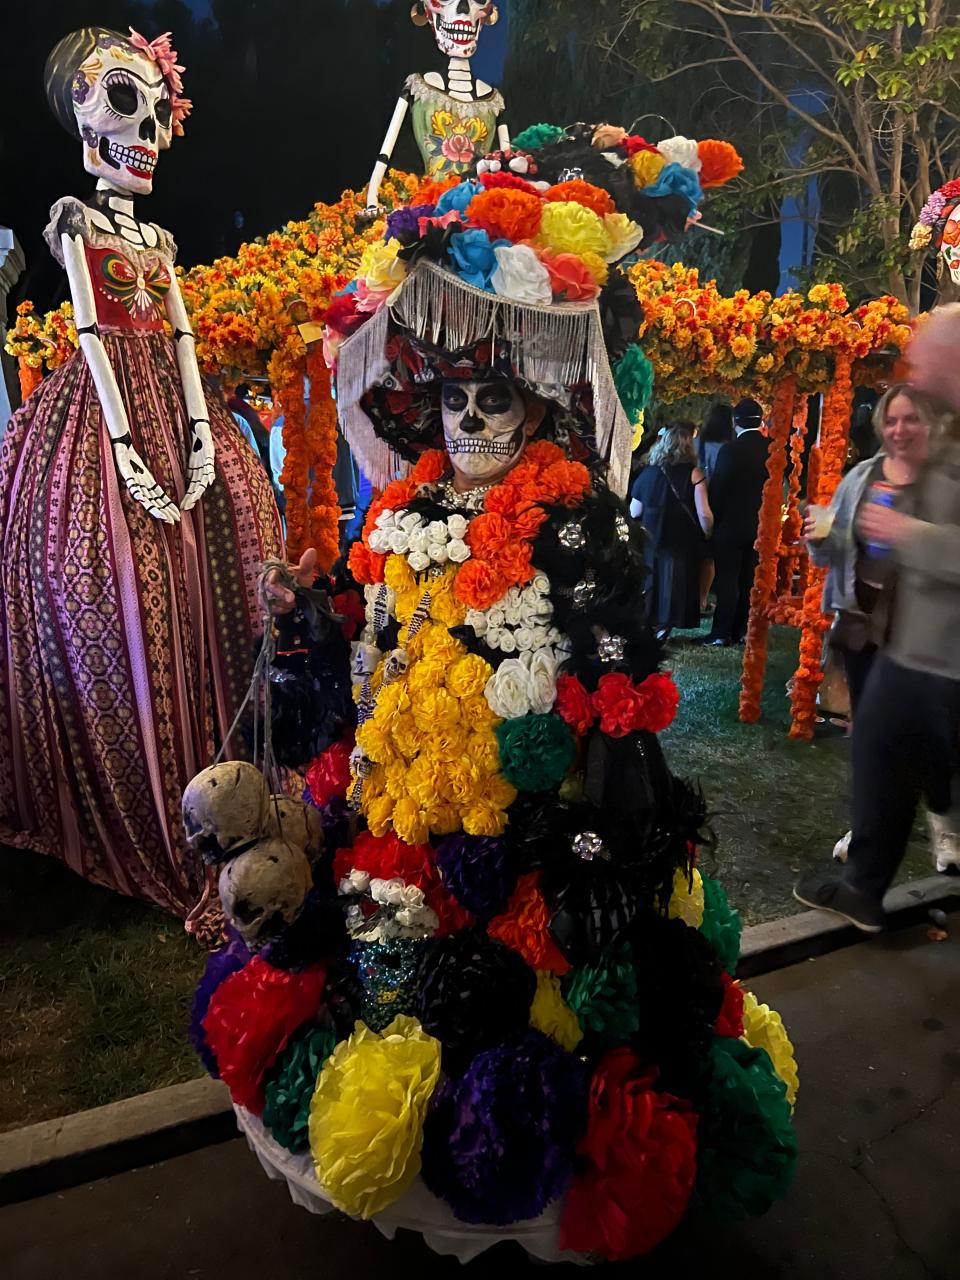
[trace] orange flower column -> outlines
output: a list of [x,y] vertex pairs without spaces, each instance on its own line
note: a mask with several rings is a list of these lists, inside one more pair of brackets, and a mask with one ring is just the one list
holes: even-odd
[[321,344],[317,343],[310,347],[307,358],[307,371],[311,385],[310,406],[306,425],[311,476],[311,496],[309,517],[310,543],[318,551],[318,565],[323,572],[329,572],[339,557],[341,511],[334,478],[338,449],[338,427],[336,406],[332,393],[331,377],[324,360]]
[[19,378],[21,394],[21,403],[24,403],[36,388],[42,383],[44,375],[42,367],[35,368],[27,364],[26,360],[20,358],[18,365]]
[[783,484],[787,459],[787,444],[792,426],[796,393],[796,380],[789,377],[776,388],[773,406],[772,439],[768,460],[768,478],[764,489],[758,529],[757,549],[759,557],[751,599],[751,607],[741,683],[740,720],[749,723],[759,722],[767,656],[767,642],[770,623],[769,608],[775,596],[778,564],[778,555],[782,526]]
[[[793,683],[791,737],[800,740],[812,740],[815,725],[817,692],[823,679],[822,661],[824,636],[830,625],[830,618],[822,613],[822,595],[826,571],[811,567],[804,599],[799,664]],[[851,377],[852,363],[850,355],[838,355],[834,382],[825,399],[821,429],[820,453],[816,492],[811,483],[810,500],[824,506],[831,501],[841,479],[848,446],[848,431],[853,405],[854,390]]]

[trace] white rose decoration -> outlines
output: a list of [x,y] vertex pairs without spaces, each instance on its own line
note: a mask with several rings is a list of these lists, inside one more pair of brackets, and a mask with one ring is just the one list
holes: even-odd
[[488,623],[491,628],[499,629],[503,628],[506,622],[506,617],[503,609],[498,606],[487,611],[487,615]]
[[486,627],[485,642],[489,648],[496,650],[500,649],[502,640],[506,633],[500,628],[489,625]]
[[412,552],[426,552],[429,545],[429,541],[426,530],[422,528],[418,528],[411,533],[409,537],[409,550]]
[[499,648],[502,652],[513,653],[517,651],[517,646],[515,637],[513,632],[509,630],[504,630],[501,636]]
[[536,626],[531,629],[533,636],[533,649],[535,650],[543,648],[551,644],[551,634],[548,628],[541,626]]
[[531,589],[535,591],[541,596],[545,596],[549,595],[550,589],[550,582],[546,574],[542,572],[537,572],[531,584]]
[[376,529],[370,534],[369,541],[370,547],[375,553],[384,554],[391,550],[390,537],[390,531],[382,529]]
[[531,708],[534,713],[545,714],[551,711],[555,703],[557,694],[556,690],[558,662],[555,653],[550,648],[543,648],[528,656],[525,660],[528,665],[531,689]]
[[488,622],[487,615],[481,612],[474,610],[469,610],[465,619],[465,625],[473,628],[478,637],[485,635],[488,629]]
[[518,650],[522,653],[529,653],[534,647],[534,635],[532,629],[524,626],[519,628],[514,632],[514,636]]
[[447,521],[447,526],[451,539],[456,540],[464,540],[469,526],[469,522],[463,515],[451,515]]
[[549,273],[532,248],[526,245],[499,247],[495,251],[498,265],[491,278],[492,285],[498,295],[527,304],[538,305],[550,305],[553,296]]
[[454,563],[459,564],[463,563],[471,557],[471,551],[468,545],[460,538],[454,538],[447,544],[447,553],[450,560]]
[[404,555],[409,549],[409,533],[401,529],[396,529],[390,532],[388,541],[390,550],[396,554]]
[[486,684],[485,693],[487,702],[494,714],[504,719],[513,719],[522,717],[529,713],[534,692],[530,674],[522,659],[507,659]]
[[677,163],[697,173],[701,172],[702,164],[698,152],[698,145],[696,141],[682,136],[676,136],[658,144],[658,149],[667,159],[667,163]]
[[447,525],[441,521],[434,521],[427,525],[426,531],[429,540],[432,544],[445,543],[449,540],[449,536]]
[[408,513],[401,517],[399,523],[401,527],[409,533],[422,524],[422,517],[416,513]]
[[522,620],[522,611],[519,604],[508,604],[504,610],[506,623],[511,626],[517,626],[521,624]]
[[425,572],[429,567],[431,562],[428,553],[418,551],[410,554],[408,558],[409,567],[416,573]]
[[425,902],[424,891],[420,888],[414,885],[404,885],[401,895],[402,905],[406,908],[412,910],[418,910],[423,908]]
[[396,523],[397,513],[391,510],[384,510],[378,517],[376,523],[376,527],[380,529],[389,529],[394,527]]
[[440,543],[429,543],[427,550],[427,554],[432,562],[438,564],[445,564],[449,558],[448,545]]

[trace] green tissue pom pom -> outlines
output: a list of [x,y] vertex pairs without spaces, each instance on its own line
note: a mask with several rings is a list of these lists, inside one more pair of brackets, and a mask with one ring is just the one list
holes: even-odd
[[551,789],[563,780],[575,758],[575,743],[569,728],[557,715],[529,715],[504,722],[496,728],[502,772],[509,782],[520,791],[543,792]]
[[630,945],[619,941],[606,947],[595,965],[582,966],[564,979],[564,998],[576,1015],[584,1033],[612,1046],[625,1043],[640,1030],[640,1014],[637,976]]
[[761,1215],[787,1194],[793,1179],[797,1157],[797,1142],[784,1082],[777,1076],[766,1050],[752,1048],[740,1040],[716,1038],[711,1051],[712,1076],[709,1091],[701,1108],[697,1191],[707,1211],[717,1219],[732,1220]]
[[266,1101],[262,1119],[278,1143],[293,1154],[304,1154],[309,1148],[309,1119],[311,1102],[318,1078],[324,1064],[333,1052],[336,1042],[335,1031],[310,1025],[299,1032],[291,1041],[273,1068],[265,1089]]
[[511,150],[527,152],[539,150],[546,146],[558,142],[564,135],[564,130],[556,126],[542,123],[530,126],[511,140]]
[[731,907],[724,890],[719,882],[705,875],[703,881],[705,909],[701,931],[716,951],[723,969],[731,975],[735,975],[740,956],[742,925],[739,913]]
[[634,425],[650,403],[654,384],[654,371],[652,365],[639,344],[632,344],[614,367],[614,378],[617,391],[629,421]]

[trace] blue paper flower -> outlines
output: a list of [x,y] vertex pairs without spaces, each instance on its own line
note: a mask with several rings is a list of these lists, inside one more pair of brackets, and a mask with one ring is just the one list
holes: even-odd
[[660,197],[676,194],[686,196],[691,206],[691,213],[697,209],[704,198],[704,194],[696,174],[690,169],[677,163],[672,163],[665,166],[655,183],[643,189],[643,194],[647,196]]
[[472,180],[467,180],[444,193],[437,204],[437,215],[441,216],[449,212],[454,211],[463,214],[474,198],[484,190],[481,184]]
[[451,237],[449,249],[450,262],[455,273],[468,284],[480,289],[492,291],[491,277],[498,266],[494,249],[509,244],[503,239],[492,243],[486,231],[478,228],[473,228],[455,234]]

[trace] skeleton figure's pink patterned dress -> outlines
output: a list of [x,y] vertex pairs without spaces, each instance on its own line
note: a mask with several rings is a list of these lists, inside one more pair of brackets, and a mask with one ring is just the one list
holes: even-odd
[[[184,914],[199,891],[199,868],[184,846],[179,799],[188,781],[210,762],[247,689],[259,620],[255,589],[262,560],[282,553],[280,525],[268,479],[222,403],[208,395],[218,479],[179,525],[162,524],[131,498],[116,473],[109,435],[87,362],[79,352],[39,388],[9,424],[0,453],[0,842],[58,857],[84,878]],[[137,249],[91,225],[82,204],[67,200],[55,208],[54,227],[65,210],[81,229],[95,291],[100,329],[130,420],[132,443],[164,491],[179,503],[185,494],[184,466],[190,433],[173,345],[163,330],[163,303],[174,267],[175,246],[164,232],[157,249]]]

